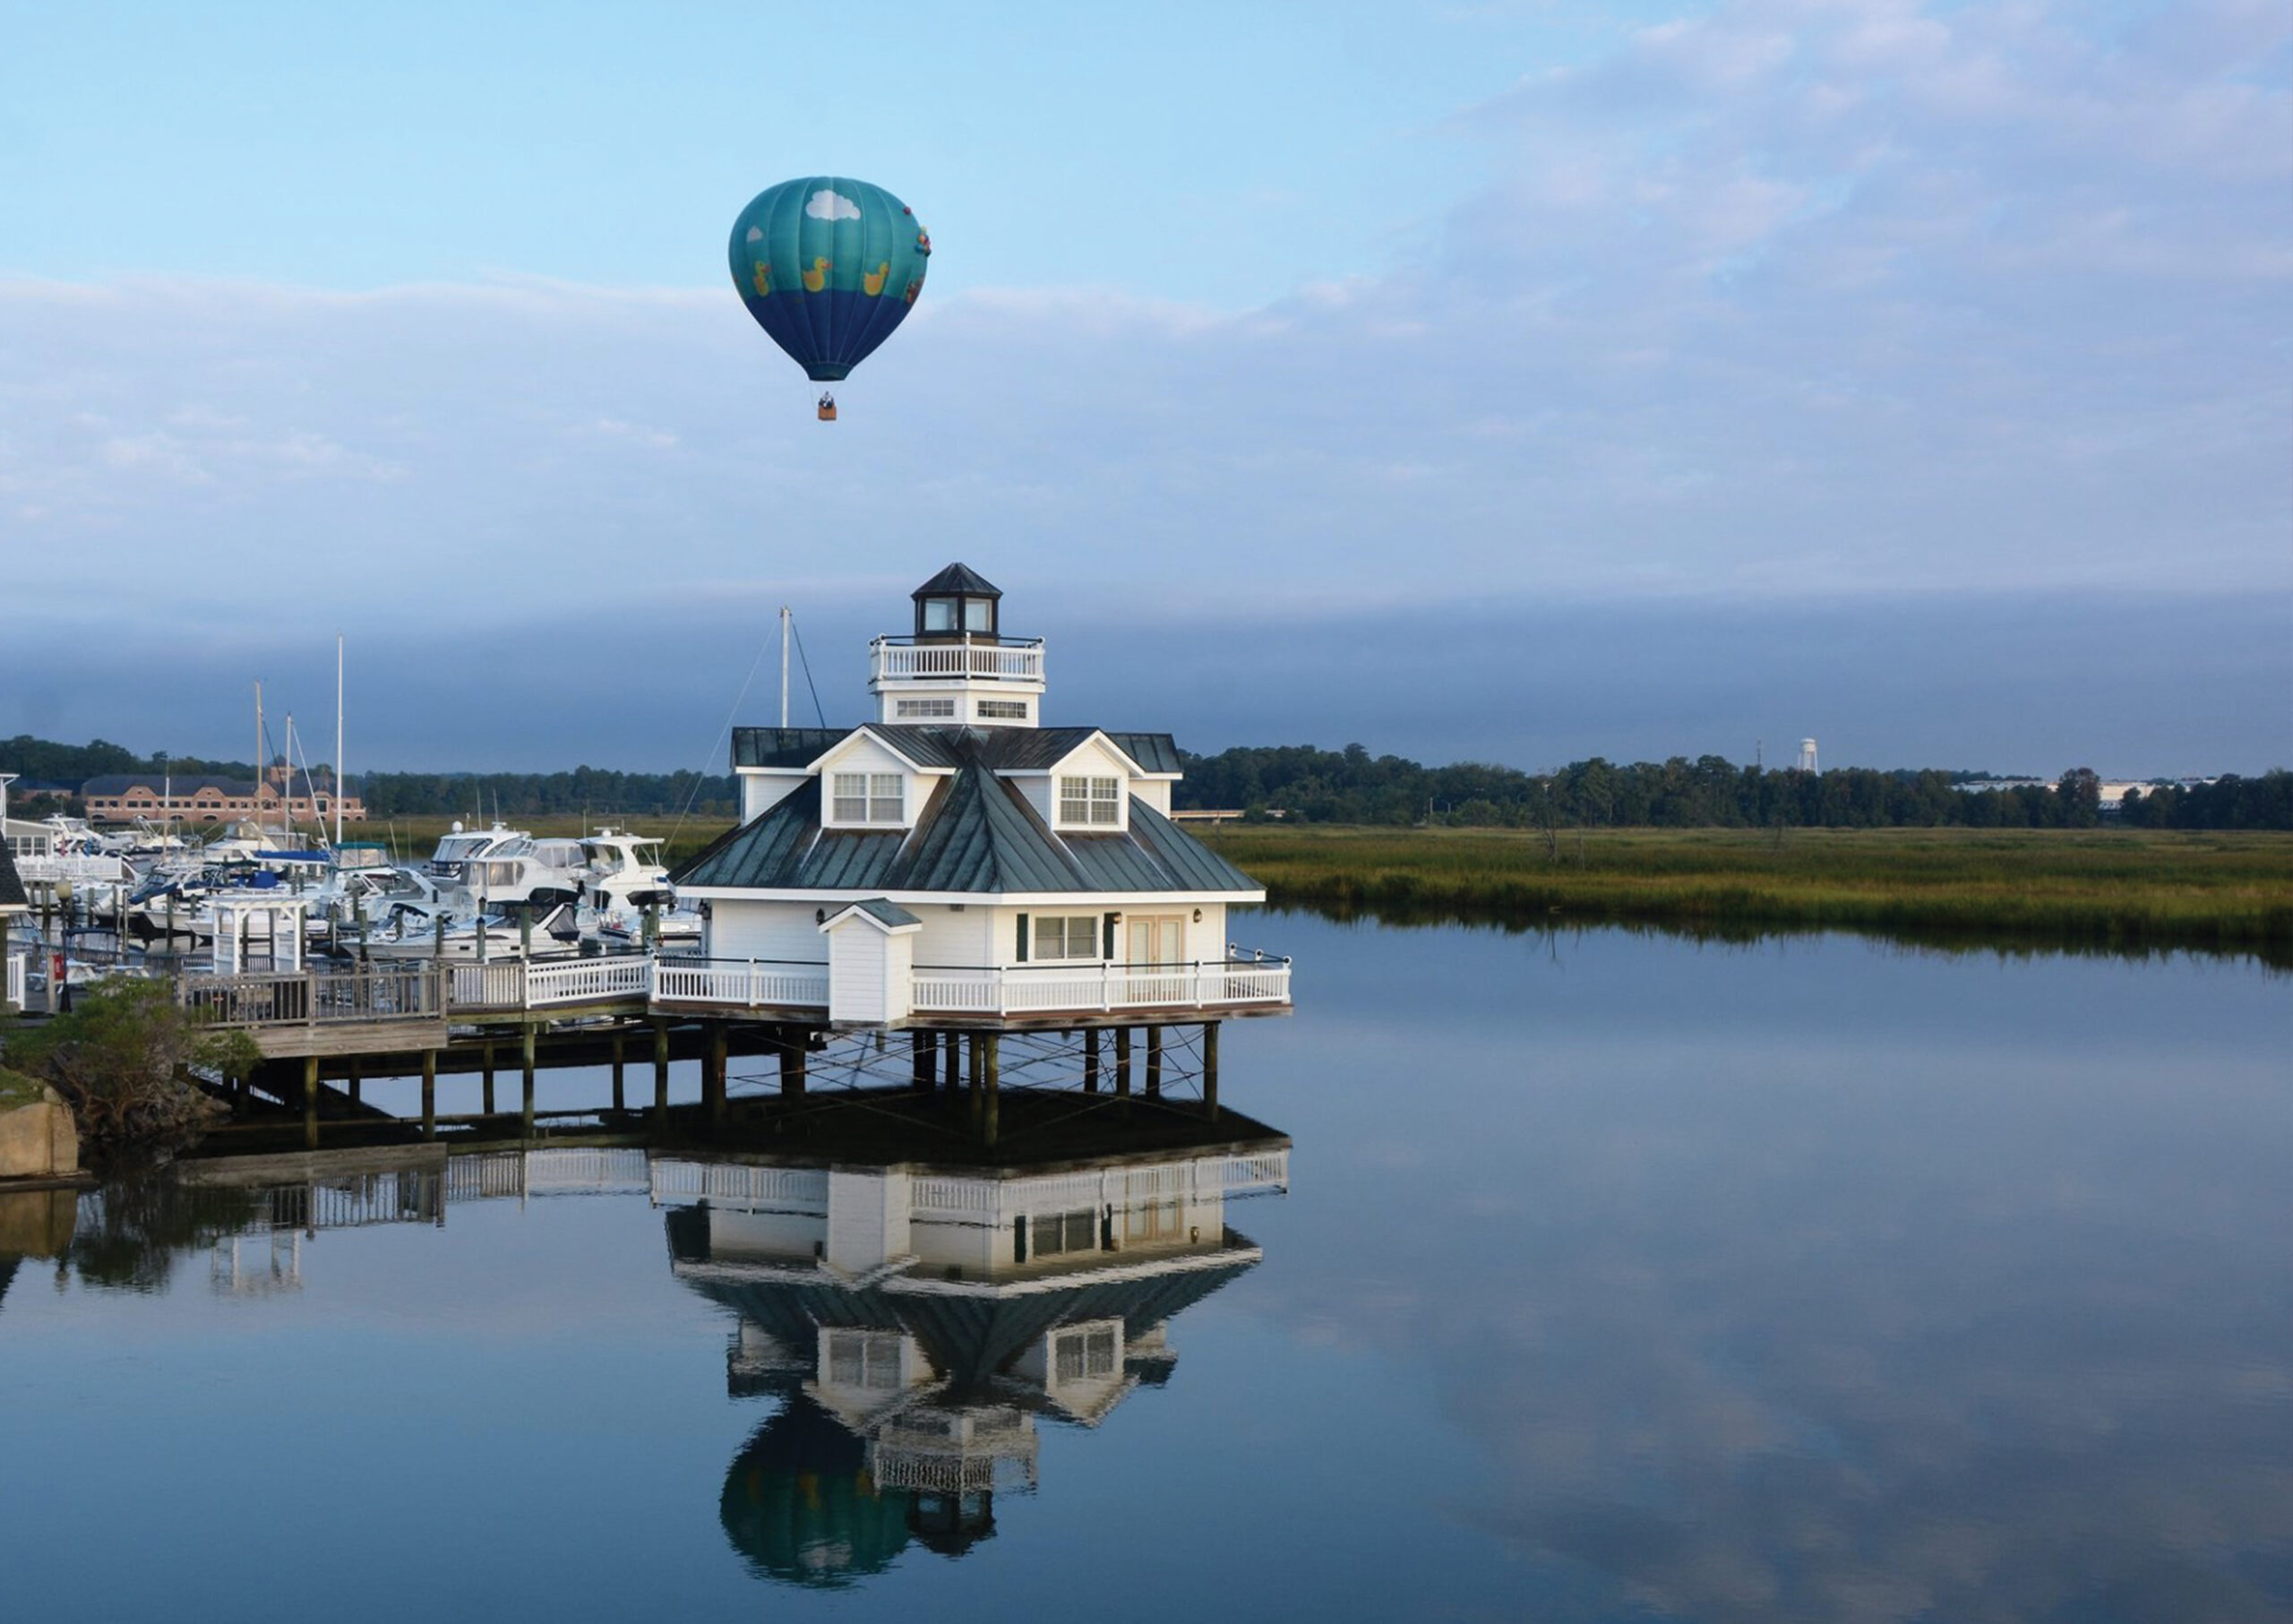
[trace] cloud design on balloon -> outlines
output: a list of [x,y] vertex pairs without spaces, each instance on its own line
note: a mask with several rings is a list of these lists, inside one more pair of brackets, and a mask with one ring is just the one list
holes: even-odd
[[804,212],[811,218],[833,221],[840,219],[859,219],[863,212],[857,203],[827,187],[814,193],[806,202]]
[[760,228],[752,226],[747,229],[745,240],[751,243],[761,241],[763,235]]

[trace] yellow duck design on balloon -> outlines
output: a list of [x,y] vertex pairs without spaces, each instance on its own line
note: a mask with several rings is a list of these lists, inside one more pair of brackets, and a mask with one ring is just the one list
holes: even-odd
[[889,271],[889,261],[881,262],[875,271],[863,273],[863,292],[870,296],[880,296]]
[[772,292],[771,282],[771,267],[769,262],[758,261],[754,262],[753,284],[758,296],[768,296]]
[[824,288],[827,273],[832,265],[829,258],[821,256],[815,258],[812,267],[802,272],[802,279],[804,288],[809,292],[820,292]]

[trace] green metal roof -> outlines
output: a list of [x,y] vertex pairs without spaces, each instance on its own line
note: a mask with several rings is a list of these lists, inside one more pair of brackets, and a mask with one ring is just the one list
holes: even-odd
[[922,920],[911,912],[881,898],[876,898],[851,905],[830,917],[828,923],[831,924],[846,914],[854,913],[863,914],[890,929],[922,925]]
[[[673,884],[710,888],[978,894],[1060,892],[1258,892],[1257,882],[1137,797],[1132,797],[1128,831],[1054,834],[1014,786],[995,774],[1013,755],[1035,760],[1011,744],[1043,736],[1034,730],[985,730],[888,727],[875,730],[901,743],[942,752],[952,775],[935,786],[911,831],[823,830],[820,781],[809,779],[755,821],[723,837],[672,874]],[[1094,729],[1043,730],[1069,735],[1069,751]]]
[[732,763],[734,768],[805,768],[829,748],[851,734],[853,728],[808,728],[738,727],[732,732]]

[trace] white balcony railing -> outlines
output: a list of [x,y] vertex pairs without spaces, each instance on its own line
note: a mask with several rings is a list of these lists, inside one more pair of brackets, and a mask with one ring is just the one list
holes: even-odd
[[825,1009],[829,1003],[829,967],[823,963],[714,960],[693,958],[669,958],[654,960],[652,999],[657,1004],[691,1003],[759,1008]]
[[1023,642],[1006,641],[920,643],[903,639],[880,638],[872,646],[871,678],[875,681],[932,681],[954,678],[982,678],[1041,684],[1043,680],[1043,648],[1040,640]]
[[1019,967],[998,968],[916,968],[913,983],[912,1008],[917,1013],[1009,1016],[1035,1014],[1287,1004],[1290,995],[1290,965],[1283,959],[1241,959],[1178,966]]

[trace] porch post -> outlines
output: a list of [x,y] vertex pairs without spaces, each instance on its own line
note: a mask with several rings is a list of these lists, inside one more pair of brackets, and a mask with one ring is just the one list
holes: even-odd
[[1203,1065],[1202,1076],[1203,1101],[1206,1116],[1214,1121],[1219,1117],[1218,1087],[1220,1022],[1206,1022],[1203,1027],[1202,1045]]
[[1131,1053],[1132,1042],[1130,1029],[1125,1027],[1115,1028],[1115,1083],[1114,1091],[1117,1096],[1127,1096],[1131,1093]]

